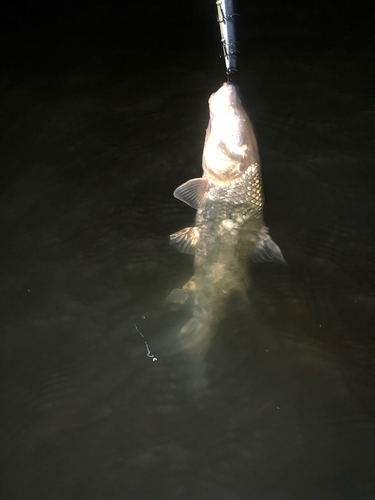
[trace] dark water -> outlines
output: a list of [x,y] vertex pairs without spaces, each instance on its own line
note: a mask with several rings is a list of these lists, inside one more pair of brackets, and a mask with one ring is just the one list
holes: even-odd
[[[135,51],[111,40],[111,46],[79,53],[67,43],[57,62],[45,52],[45,59],[31,58],[16,68],[9,63],[2,77],[0,220],[1,228],[1,497],[7,500],[30,499],[234,500],[375,499],[375,338],[374,171],[373,166],[374,108],[370,50],[347,41],[320,43],[317,31],[268,32],[265,23],[251,34],[244,30],[244,46],[238,83],[258,136],[266,193],[266,222],[290,266],[259,264],[252,269],[251,306],[243,310],[234,298],[216,332],[204,361],[179,345],[178,333],[190,312],[173,310],[163,301],[173,288],[182,286],[193,273],[192,257],[179,254],[168,244],[168,235],[192,223],[195,212],[171,196],[174,189],[184,181],[201,175],[201,156],[208,115],[207,100],[225,78],[213,47],[194,48],[183,46],[153,48],[151,42]],[[278,15],[273,9],[271,26],[276,30]],[[197,374],[204,373],[205,385],[196,383]]]

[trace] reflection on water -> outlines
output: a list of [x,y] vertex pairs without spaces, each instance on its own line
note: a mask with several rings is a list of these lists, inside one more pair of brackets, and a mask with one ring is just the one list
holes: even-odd
[[[218,88],[221,76],[203,52],[201,62],[169,53],[162,69],[152,68],[149,52],[130,79],[123,67],[124,55],[105,58],[106,63],[64,73],[59,79],[37,76],[2,80],[5,98],[3,118],[7,123],[1,146],[1,164],[8,166],[1,188],[1,352],[2,380],[0,426],[2,493],[3,498],[180,499],[345,499],[374,497],[374,318],[375,235],[367,217],[373,211],[372,122],[371,91],[360,59],[325,53],[310,60],[288,53],[283,55],[258,52],[241,66],[242,101],[257,130],[266,196],[265,219],[290,266],[267,263],[253,265],[248,307],[241,308],[237,295],[232,297],[201,364],[190,349],[179,349],[178,333],[191,318],[190,309],[170,310],[163,299],[193,275],[193,257],[182,256],[169,246],[168,235],[192,224],[195,214],[170,195],[178,184],[201,175],[201,155],[207,119],[207,96]],[[204,370],[205,385],[191,384]],[[147,356],[146,342],[157,363]],[[162,77],[168,72],[168,86]]]

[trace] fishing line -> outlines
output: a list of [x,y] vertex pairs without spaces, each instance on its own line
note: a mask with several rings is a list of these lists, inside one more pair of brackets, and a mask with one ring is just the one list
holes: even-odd
[[[150,352],[150,350],[147,342],[145,340],[145,344],[147,349],[147,356],[151,358],[152,358],[153,361],[157,361],[157,358],[153,355]],[[144,335],[142,333],[138,328],[136,324],[134,322],[134,326],[136,330],[142,337],[144,340]],[[144,316],[142,316],[142,319],[144,319]]]

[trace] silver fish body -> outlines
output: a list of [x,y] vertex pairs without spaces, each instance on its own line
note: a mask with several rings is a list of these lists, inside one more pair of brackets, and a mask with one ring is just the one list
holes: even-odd
[[256,140],[250,120],[241,103],[234,85],[226,83],[209,98],[210,120],[206,135],[203,157],[203,178],[190,180],[175,190],[174,196],[188,204],[197,210],[195,226],[170,235],[170,242],[182,252],[194,254],[195,274],[181,290],[175,290],[168,299],[172,302],[183,303],[193,296],[194,300],[194,317],[183,333],[204,329],[206,333],[219,318],[225,301],[232,292],[238,290],[245,296],[249,281],[248,263],[250,258],[254,260],[269,260],[285,262],[280,250],[270,237],[263,221],[264,198],[260,162]]

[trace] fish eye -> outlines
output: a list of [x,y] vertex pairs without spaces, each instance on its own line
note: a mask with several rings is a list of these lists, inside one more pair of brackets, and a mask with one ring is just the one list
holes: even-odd
[[243,140],[243,134],[240,132],[235,132],[229,136],[229,141],[231,145],[231,146],[235,146],[239,147],[242,146]]

